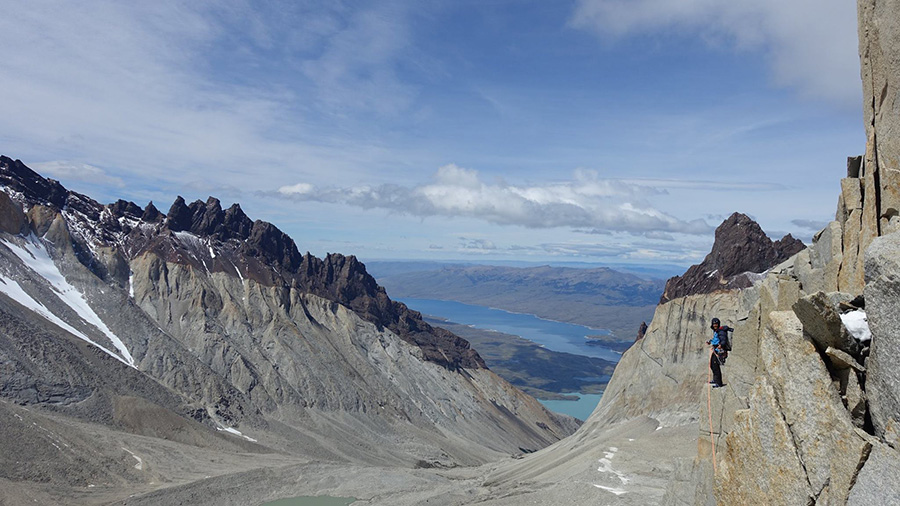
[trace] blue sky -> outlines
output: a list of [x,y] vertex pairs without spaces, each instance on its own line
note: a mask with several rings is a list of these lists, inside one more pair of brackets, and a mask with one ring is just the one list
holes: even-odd
[[789,232],[806,241],[833,217],[846,158],[864,149],[854,3],[843,0],[745,1],[677,0],[278,2],[69,2],[0,0],[1,7],[0,151],[105,203],[122,198],[167,209],[177,194],[191,200],[215,195],[226,205],[238,201],[251,217],[271,221],[294,237],[302,251],[355,254],[364,260],[386,259],[691,264],[709,252],[714,227],[735,210],[750,214],[776,239]]

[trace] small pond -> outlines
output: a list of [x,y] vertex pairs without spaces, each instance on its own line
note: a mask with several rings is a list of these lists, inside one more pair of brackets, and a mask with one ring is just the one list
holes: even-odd
[[302,497],[286,498],[265,503],[261,506],[348,506],[357,500],[353,498],[348,498],[324,496],[300,496]]

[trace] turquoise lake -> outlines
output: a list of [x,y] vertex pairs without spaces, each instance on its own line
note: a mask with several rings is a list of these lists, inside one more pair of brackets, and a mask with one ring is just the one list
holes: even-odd
[[552,411],[569,415],[584,421],[589,417],[600,401],[602,394],[581,394],[575,393],[581,397],[577,401],[561,400],[539,400],[546,408]]

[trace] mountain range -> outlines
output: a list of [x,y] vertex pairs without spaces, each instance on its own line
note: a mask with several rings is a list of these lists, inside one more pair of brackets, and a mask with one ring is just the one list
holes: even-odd
[[5,418],[0,479],[44,501],[66,503],[73,492],[86,487],[106,491],[108,499],[167,480],[178,484],[179,475],[135,472],[135,458],[151,467],[151,457],[134,449],[136,436],[179,443],[179,454],[207,451],[277,455],[285,459],[409,467],[469,465],[540,448],[571,434],[578,422],[553,413],[488,370],[478,353],[462,338],[425,322],[420,314],[390,299],[355,257],[332,254],[323,259],[299,252],[294,241],[271,224],[248,218],[236,204],[224,210],[217,199],[187,203],[179,197],[164,215],[151,203],[144,207],[123,200],[105,206],[39,175],[19,161],[0,156],[0,320],[1,410]]

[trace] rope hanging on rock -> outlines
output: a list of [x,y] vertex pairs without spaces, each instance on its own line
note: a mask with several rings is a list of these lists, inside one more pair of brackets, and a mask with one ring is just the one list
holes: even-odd
[[[711,405],[711,387],[712,389],[711,367],[708,367],[708,380],[707,384],[708,396],[708,407],[709,429],[709,433],[712,450],[712,458],[714,470],[714,475],[717,474],[717,467],[716,456],[715,441],[713,435]],[[711,346],[709,358],[711,362],[714,351]]]

